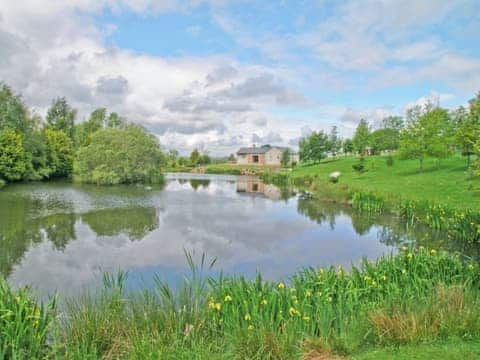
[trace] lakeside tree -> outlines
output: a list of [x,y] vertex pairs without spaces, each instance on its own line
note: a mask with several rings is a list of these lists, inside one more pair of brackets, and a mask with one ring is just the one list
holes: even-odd
[[439,159],[449,156],[452,152],[452,135],[450,118],[447,110],[439,107],[435,107],[431,104],[428,104],[424,107],[417,106],[407,111],[407,127],[401,132],[400,147],[400,156],[404,159],[415,159],[419,161],[419,168],[422,173],[424,169],[424,161],[425,157],[430,156]]
[[69,105],[65,97],[60,97],[54,100],[53,100],[52,104],[47,113],[46,119],[47,127],[51,128],[55,130],[60,130],[64,132],[72,141],[74,140],[75,124],[74,123],[76,115],[76,111]]
[[321,131],[315,132],[314,130],[310,135],[306,137],[301,139],[299,143],[299,151],[300,157],[303,162],[311,161],[315,163],[320,162],[327,154],[331,149],[328,135]]
[[17,181],[22,179],[26,173],[28,160],[23,143],[23,139],[21,135],[10,129],[7,129],[0,131],[0,177],[8,181]]
[[365,119],[361,119],[356,129],[354,136],[352,140],[355,151],[361,155],[364,155],[369,144],[370,131],[369,126],[366,120]]
[[161,169],[164,163],[164,157],[156,137],[137,125],[129,125],[122,129],[102,129],[91,135],[88,144],[79,148],[74,164],[74,170],[75,178],[82,182],[100,184],[145,183],[159,183],[163,180]]
[[194,149],[191,153],[189,158],[190,164],[194,166],[198,165],[199,161],[201,156],[199,151],[197,150],[199,149]]
[[467,157],[467,166],[470,170],[471,162],[471,156],[475,154],[476,150],[475,151],[476,144],[480,139],[480,92],[477,96],[469,101],[469,108],[468,112],[463,106],[459,108],[454,112],[456,132],[455,137],[456,143],[462,155]]
[[337,126],[333,126],[329,135],[330,147],[330,152],[335,156],[338,154],[341,148],[341,141],[338,135],[338,131]]
[[46,148],[47,162],[50,170],[49,173],[49,177],[69,177],[72,173],[73,169],[74,149],[72,140],[61,130],[55,130],[47,128],[45,130]]

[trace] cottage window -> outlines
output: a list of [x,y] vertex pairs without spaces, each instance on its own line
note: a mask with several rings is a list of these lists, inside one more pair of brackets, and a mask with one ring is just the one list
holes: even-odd
[[258,163],[259,161],[259,156],[257,155],[253,155],[253,161],[254,163]]

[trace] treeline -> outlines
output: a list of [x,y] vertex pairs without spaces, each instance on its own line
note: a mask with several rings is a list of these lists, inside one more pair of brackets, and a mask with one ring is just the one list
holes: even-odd
[[0,83],[0,183],[19,181],[34,181],[58,178],[74,178],[79,181],[100,184],[112,184],[142,182],[152,183],[161,181],[160,167],[165,161],[157,139],[139,126],[131,124],[115,112],[108,113],[104,107],[93,111],[88,120],[75,124],[77,113],[68,103],[64,97],[53,100],[45,119],[31,113],[25,105],[20,95],[16,94],[6,84]]
[[425,157],[432,157],[440,160],[448,157],[458,152],[465,156],[468,168],[472,165],[471,157],[476,155],[477,160],[475,166],[480,173],[480,161],[478,160],[480,152],[480,92],[476,97],[470,100],[467,108],[462,106],[452,111],[440,107],[431,103],[421,106],[416,106],[408,110],[405,118],[396,116],[391,116],[384,119],[378,128],[373,129],[365,119],[361,119],[352,139],[340,139],[335,125],[329,135],[323,131],[314,132],[299,141],[299,151],[302,162],[318,162],[329,155],[346,154],[372,155],[384,152],[398,151],[401,158],[418,160],[420,170],[422,171]]
[[211,164],[212,160],[210,156],[206,153],[202,153],[197,149],[193,150],[188,157],[184,156],[179,156],[179,152],[174,149],[170,149],[167,154],[167,165],[173,168],[180,167],[191,167],[207,165]]

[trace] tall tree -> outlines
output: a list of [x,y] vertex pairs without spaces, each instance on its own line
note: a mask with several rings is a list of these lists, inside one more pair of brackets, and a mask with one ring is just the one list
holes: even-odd
[[46,147],[47,159],[50,169],[50,177],[67,177],[72,175],[74,154],[73,141],[61,130],[56,130],[45,128]]
[[301,139],[299,143],[299,151],[300,157],[302,162],[312,161],[316,163],[325,158],[327,154],[331,149],[331,144],[329,140],[329,136],[322,131],[315,132],[314,130],[310,135],[306,137]]
[[10,129],[0,130],[0,177],[8,181],[17,181],[22,179],[27,169],[28,157],[23,145],[23,136]]
[[290,164],[290,160],[291,154],[289,149],[285,149],[282,153],[281,161],[281,165],[284,167],[286,167]]
[[362,155],[365,154],[367,147],[369,143],[370,131],[369,126],[366,120],[365,119],[361,119],[357,127],[353,138],[353,142],[354,148],[356,152]]
[[72,109],[65,98],[66,97],[59,97],[53,101],[51,106],[48,111],[46,116],[47,126],[55,130],[59,130],[63,131],[70,139],[74,140],[74,135],[75,127],[74,123],[76,115],[76,110]]
[[451,123],[448,111],[439,107],[435,107],[431,103],[423,107],[416,106],[407,112],[407,127],[402,131],[400,143],[400,156],[407,159],[419,159],[420,171],[423,171],[423,164],[426,156],[430,156],[439,159],[444,158],[450,155],[452,151],[452,138]]
[[197,150],[199,149],[195,149],[191,152],[189,160],[191,164],[194,165],[198,165],[199,161],[201,156],[199,151]]
[[345,155],[352,153],[354,150],[353,140],[348,138],[344,140],[342,144],[343,151]]
[[330,150],[334,156],[336,156],[340,150],[341,146],[341,141],[338,135],[338,131],[337,126],[333,126],[329,135],[330,146]]

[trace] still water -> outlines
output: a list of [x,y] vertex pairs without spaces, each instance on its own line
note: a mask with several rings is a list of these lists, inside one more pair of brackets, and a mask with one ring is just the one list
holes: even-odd
[[72,296],[84,289],[99,285],[101,272],[129,271],[130,286],[148,286],[153,274],[159,274],[162,278],[174,281],[187,271],[184,250],[218,258],[216,268],[226,273],[253,277],[259,270],[266,279],[274,280],[287,277],[297,270],[309,266],[343,265],[347,267],[365,257],[373,259],[383,254],[392,252],[405,243],[435,239],[438,235],[419,228],[407,228],[394,219],[386,216],[369,216],[354,211],[348,207],[315,201],[300,192],[264,184],[253,178],[211,175],[171,174],[162,188],[130,186],[102,187],[79,185],[68,183],[42,183],[10,185],[0,191],[0,273],[16,286],[30,284],[41,297],[55,292]]

